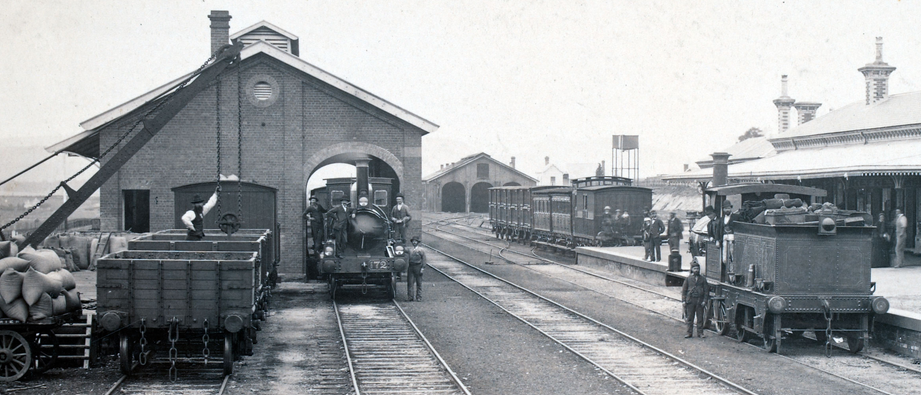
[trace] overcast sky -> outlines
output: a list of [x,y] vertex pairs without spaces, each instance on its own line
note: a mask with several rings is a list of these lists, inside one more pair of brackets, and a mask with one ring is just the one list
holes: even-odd
[[[864,98],[864,78],[856,69],[875,60],[875,36],[884,37],[884,61],[897,68],[890,81],[890,93],[921,90],[921,2],[913,1],[659,1],[344,1],[340,0],[244,1],[36,1],[6,0],[0,18],[0,138],[0,155],[7,145],[40,142],[47,146],[81,131],[79,123],[198,67],[209,56],[210,10],[229,10],[232,34],[263,19],[298,36],[303,60],[441,126],[423,139],[423,176],[470,153],[484,152],[505,163],[515,155],[519,169],[533,175],[542,168],[545,155],[557,164],[611,162],[611,135],[640,135],[640,176],[681,172],[682,166],[729,146],[748,129],[755,126],[771,134],[777,133],[777,112],[771,100],[780,96],[780,74],[789,74],[789,95],[796,100],[822,102],[818,116]],[[3,179],[15,169],[0,170]]]

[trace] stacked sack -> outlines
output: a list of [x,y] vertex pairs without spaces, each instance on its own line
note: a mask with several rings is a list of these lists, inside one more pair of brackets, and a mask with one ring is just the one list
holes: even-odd
[[29,246],[18,252],[14,243],[5,246],[3,241],[0,245],[0,292],[0,309],[4,316],[24,322],[37,320],[81,309],[81,305],[74,278],[70,271],[65,270],[61,258],[53,250],[45,249],[36,250]]

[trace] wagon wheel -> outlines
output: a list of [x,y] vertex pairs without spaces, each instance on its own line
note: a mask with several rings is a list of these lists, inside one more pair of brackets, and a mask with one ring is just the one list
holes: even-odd
[[763,337],[764,343],[763,347],[766,352],[775,352],[779,353],[782,333],[781,332],[780,317],[775,315],[769,315],[765,320]]
[[58,358],[60,346],[56,336],[50,329],[46,332],[41,332],[35,333],[31,343],[31,350],[33,355],[32,374],[39,374],[44,372],[53,367]]
[[[711,306],[710,310],[714,316],[710,322],[710,328],[720,335],[726,335],[729,330],[728,310],[723,301],[715,301],[711,300]],[[714,303],[718,303],[718,307],[713,306]]]
[[866,333],[864,333],[859,336],[847,336],[847,342],[850,352],[855,354],[860,352],[864,347],[865,343]]
[[12,382],[19,379],[27,372],[32,363],[32,353],[30,349],[29,344],[23,336],[16,332],[7,330],[0,330],[0,381]]
[[233,333],[226,332],[224,336],[223,368],[223,372],[225,376],[230,376],[233,372],[233,363],[234,359],[233,344]]
[[133,369],[134,355],[134,345],[133,341],[129,335],[122,333],[119,339],[119,359],[120,363],[119,366],[122,373],[126,375],[130,374],[131,370]]

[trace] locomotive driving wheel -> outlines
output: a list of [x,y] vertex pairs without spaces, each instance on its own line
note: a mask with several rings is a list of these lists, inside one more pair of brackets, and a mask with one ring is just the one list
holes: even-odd
[[17,380],[23,376],[32,365],[32,353],[28,342],[23,336],[16,332],[8,330],[0,330],[0,381],[4,381],[9,382]]
[[720,335],[726,335],[728,332],[730,327],[728,310],[725,304],[722,300],[715,301],[711,299],[711,306],[710,311],[713,316],[710,322],[710,328],[712,329]]

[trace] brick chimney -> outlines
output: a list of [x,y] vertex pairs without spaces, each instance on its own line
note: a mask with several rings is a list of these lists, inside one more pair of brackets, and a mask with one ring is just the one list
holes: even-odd
[[515,157],[513,156],[511,158],[510,165],[514,170],[516,165]]
[[882,60],[882,37],[876,37],[876,58],[874,62],[857,69],[865,76],[866,104],[868,105],[873,104],[888,98],[888,82],[889,76],[896,68],[889,65]]
[[549,156],[545,156],[545,165],[549,165]]
[[230,43],[230,36],[229,31],[230,27],[229,22],[231,18],[228,11],[212,10],[210,15],[208,16],[211,21],[211,54],[213,54],[223,46]]
[[787,93],[787,75],[782,75],[782,91],[781,96],[773,101],[778,110],[778,132],[782,133],[788,130],[790,126],[790,110],[795,101],[794,99],[789,97]]
[[726,185],[728,180],[728,159],[731,155],[724,152],[716,152],[710,155],[713,157],[712,184],[714,187],[719,186]]

